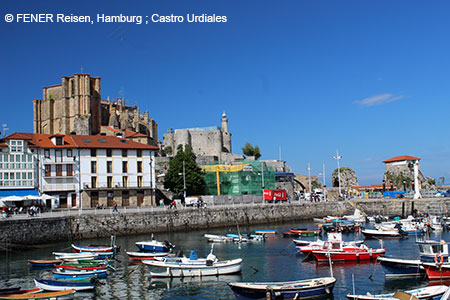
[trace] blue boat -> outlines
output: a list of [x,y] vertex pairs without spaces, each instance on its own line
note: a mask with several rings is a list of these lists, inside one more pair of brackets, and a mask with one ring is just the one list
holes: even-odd
[[324,277],[320,278],[310,279],[296,281],[282,282],[232,282],[228,283],[235,295],[236,299],[296,299],[308,299],[318,297],[322,297],[331,294],[335,284],[336,280],[334,277]]
[[105,270],[99,270],[85,271],[65,270],[61,271],[59,270],[55,270],[57,271],[53,271],[53,276],[54,274],[55,279],[64,278],[68,278],[66,277],[79,279],[88,278],[89,278],[95,275],[99,278],[106,278],[107,276],[107,271]]
[[51,280],[47,280],[36,278],[34,280],[36,287],[40,288],[44,290],[53,291],[61,291],[68,290],[83,291],[96,289],[95,288],[97,280],[92,280],[88,282],[73,282],[63,281]]
[[156,240],[152,240],[150,241],[146,241],[136,242],[136,246],[142,251],[157,252],[169,252],[172,248],[176,247],[167,241],[161,242]]
[[377,259],[386,270],[386,278],[396,278],[419,277],[423,277],[427,275],[424,269],[420,260],[410,260],[397,258],[379,257]]

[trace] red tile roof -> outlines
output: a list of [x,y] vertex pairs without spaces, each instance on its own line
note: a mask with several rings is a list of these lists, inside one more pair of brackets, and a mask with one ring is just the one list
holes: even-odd
[[[135,149],[154,150],[158,150],[158,147],[140,143],[125,139],[123,139],[113,136],[89,135],[80,135],[44,134],[22,133],[14,133],[4,138],[4,140],[15,139],[19,139],[28,140],[29,147],[54,148],[98,148],[121,149]],[[55,145],[51,140],[51,138],[56,136],[64,136],[64,145]],[[0,146],[2,146],[2,142],[0,142]]]
[[391,158],[387,160],[383,161],[383,163],[388,163],[392,162],[403,161],[408,160],[406,161],[413,160],[420,160],[420,158],[415,157],[407,155],[401,155],[403,156],[399,156]]
[[72,139],[79,148],[99,148],[122,149],[137,149],[158,150],[158,147],[140,143],[125,139],[120,138],[113,136],[107,136],[95,135],[97,136],[88,135],[84,136],[80,135],[71,135]]
[[[135,137],[147,137],[147,135],[140,133],[128,130],[125,130],[125,134],[126,138]],[[109,126],[103,126],[101,127],[114,132],[119,132],[119,130],[111,127]]]

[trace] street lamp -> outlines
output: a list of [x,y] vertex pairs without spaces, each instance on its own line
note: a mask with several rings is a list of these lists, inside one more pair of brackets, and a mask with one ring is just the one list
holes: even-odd
[[332,157],[337,160],[338,172],[338,186],[339,196],[341,196],[341,188],[340,171],[340,167],[339,160],[343,158],[341,157],[343,156],[339,155],[338,150],[336,152],[336,156]]
[[309,192],[312,193],[311,179],[310,172],[311,170],[310,163],[308,163],[308,169],[307,167],[308,173],[309,188]]
[[183,173],[179,173],[177,174],[181,176],[182,174],[183,176],[183,184],[184,188],[183,193],[183,197],[186,198],[186,187],[185,172],[185,161],[183,161]]

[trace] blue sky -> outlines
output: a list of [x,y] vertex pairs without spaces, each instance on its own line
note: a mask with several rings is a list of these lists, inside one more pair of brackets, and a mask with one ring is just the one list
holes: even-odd
[[[210,0],[146,1],[70,1],[3,1],[0,21],[1,95],[0,123],[9,125],[10,131],[32,132],[32,99],[42,99],[42,87],[60,83],[62,77],[83,71],[102,78],[102,98],[125,97],[129,105],[137,104],[143,110],[148,110],[159,125],[160,140],[167,129],[219,125],[222,111],[228,115],[234,153],[240,154],[245,141],[259,145],[264,159],[278,159],[280,146],[282,156],[296,173],[307,173],[307,164],[311,163],[313,176],[320,173],[325,163],[328,185],[337,162],[332,158],[337,148],[343,154],[341,164],[356,170],[360,185],[381,183],[384,167],[381,161],[399,155],[410,155],[422,158],[421,169],[425,176],[450,178],[449,106],[450,86],[450,32],[450,1],[377,0],[359,1],[314,1],[304,0],[282,1],[214,1]],[[108,23],[82,24],[5,22],[5,14],[38,13],[89,15],[95,20],[97,14],[114,15],[185,15],[189,13],[227,16],[227,23],[158,23],[140,24]]]

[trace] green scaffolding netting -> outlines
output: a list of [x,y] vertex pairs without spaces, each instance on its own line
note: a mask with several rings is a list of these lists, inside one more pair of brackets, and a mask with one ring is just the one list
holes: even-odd
[[243,161],[242,164],[236,165],[230,165],[217,163],[205,166],[202,167],[206,185],[206,189],[205,193],[208,195],[218,195],[217,178],[217,173],[219,174],[220,190],[220,194],[229,195],[256,194],[262,194],[264,189],[276,189],[275,178],[275,173],[272,167],[268,167],[263,163],[256,161]]

